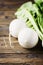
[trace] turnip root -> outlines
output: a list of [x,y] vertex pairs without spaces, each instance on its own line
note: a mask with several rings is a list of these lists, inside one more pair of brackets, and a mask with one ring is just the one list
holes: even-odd
[[23,20],[19,19],[15,19],[10,23],[9,28],[9,32],[12,36],[17,38],[20,31],[22,29],[26,27],[27,27],[25,22]]
[[18,36],[18,41],[21,46],[25,48],[33,48],[35,45],[36,47],[36,45],[38,41],[38,36],[36,32],[35,30],[34,32],[34,29],[29,28],[25,28],[21,30]]
[[10,47],[11,45],[11,35],[16,38],[18,38],[18,35],[19,33],[22,29],[27,27],[25,21],[24,21],[20,19],[15,19],[10,23],[9,28],[9,35]]

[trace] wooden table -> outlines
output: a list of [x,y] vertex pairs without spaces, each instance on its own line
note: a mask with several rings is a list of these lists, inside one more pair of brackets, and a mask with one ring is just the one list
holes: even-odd
[[[8,38],[9,32],[8,30],[9,24],[14,18],[15,20],[15,15],[14,14],[18,7],[20,7],[21,4],[29,0],[0,0],[0,64],[5,65],[14,65],[12,64],[17,65],[43,65],[43,48],[41,46],[41,41],[39,41],[37,46],[35,48],[31,49],[25,49],[20,46],[17,40],[18,39],[16,39],[12,37],[12,46],[14,46],[14,48],[11,48],[9,45],[9,38],[8,40],[9,36]],[[5,38],[7,46],[8,47],[5,47],[5,43],[4,38]],[[21,3],[21,1],[22,1],[22,2]]]

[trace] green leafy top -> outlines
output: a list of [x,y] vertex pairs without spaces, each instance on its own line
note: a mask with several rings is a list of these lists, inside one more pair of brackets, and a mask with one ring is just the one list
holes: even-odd
[[43,39],[43,3],[42,5],[43,1],[43,0],[35,0],[35,1],[34,5],[31,1],[23,4],[17,11],[15,14],[17,17],[17,18],[21,18],[21,19],[25,20],[26,23],[28,27],[30,27],[34,29],[35,29],[39,36],[42,41]]

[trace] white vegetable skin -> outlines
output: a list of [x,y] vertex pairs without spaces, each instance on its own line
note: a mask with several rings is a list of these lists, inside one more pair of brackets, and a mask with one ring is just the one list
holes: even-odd
[[37,31],[32,30],[34,29],[28,28],[23,28],[25,29],[21,30],[18,36],[18,40],[20,45],[25,48],[32,48],[37,45],[38,40],[38,36],[36,32]]
[[20,19],[15,19],[10,23],[9,28],[9,32],[12,36],[17,38],[19,33],[22,29],[27,27],[25,21],[24,21]]

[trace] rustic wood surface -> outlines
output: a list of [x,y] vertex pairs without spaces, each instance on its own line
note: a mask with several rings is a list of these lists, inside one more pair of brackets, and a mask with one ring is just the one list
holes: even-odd
[[[9,45],[9,36],[8,38],[9,33],[8,28],[9,28],[9,24],[14,18],[15,20],[15,15],[14,14],[18,7],[20,7],[21,4],[29,0],[0,0],[0,65],[2,64],[3,65],[43,65],[43,49],[41,45],[41,41],[39,41],[37,46],[35,48],[31,49],[25,49],[20,46],[17,40],[18,39],[16,39],[12,37],[11,36],[12,40],[12,47],[13,47],[12,49]],[[5,47],[5,43],[3,39],[5,38],[7,47]]]

